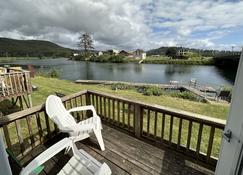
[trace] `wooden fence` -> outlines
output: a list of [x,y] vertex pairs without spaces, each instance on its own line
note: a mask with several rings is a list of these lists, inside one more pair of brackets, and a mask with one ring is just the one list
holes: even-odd
[[[186,155],[210,166],[215,166],[216,164],[221,139],[221,135],[225,125],[225,121],[209,117],[177,110],[156,105],[152,105],[106,94],[93,91],[83,91],[63,97],[62,99],[67,109],[78,106],[91,104],[95,106],[98,115],[102,118],[103,122],[125,131],[136,137],[158,145],[170,147]],[[35,147],[55,135],[58,131],[57,127],[49,120],[43,104],[0,118],[0,127],[3,133],[7,147],[13,150],[13,151],[20,159]],[[79,121],[87,117],[90,113],[81,112],[77,112],[72,114]]]

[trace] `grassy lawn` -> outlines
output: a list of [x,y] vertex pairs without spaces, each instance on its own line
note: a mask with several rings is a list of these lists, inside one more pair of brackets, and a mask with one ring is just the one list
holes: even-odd
[[[110,86],[98,85],[86,85],[76,84],[69,81],[49,78],[37,77],[32,80],[32,83],[38,87],[38,91],[33,93],[33,102],[35,105],[45,101],[46,97],[50,94],[52,94],[55,92],[60,92],[66,94],[71,94],[75,92],[88,89],[89,90],[93,90],[118,96],[133,100],[136,100],[152,104],[156,104],[160,105],[179,109],[191,112],[209,116],[222,119],[226,119],[227,114],[229,109],[229,104],[223,103],[208,104],[206,103],[195,102],[178,98],[163,95],[161,96],[146,96],[142,94],[137,92],[133,89],[127,90],[118,90],[116,91],[112,90]],[[219,153],[219,147],[221,140],[221,133],[220,129],[215,131],[214,144],[212,154],[213,156],[217,157]],[[201,144],[201,151],[205,153],[207,150],[208,141],[210,130],[206,125],[203,129],[203,132]],[[199,124],[194,124],[192,129],[191,146],[192,150],[196,148],[198,130],[199,128]],[[187,131],[189,122],[185,121],[184,120],[182,128],[182,135],[181,144],[186,146],[187,135]],[[179,119],[175,118],[174,120],[172,140],[175,143],[177,143],[177,138],[179,123]],[[168,140],[169,134],[169,130],[170,116],[166,115],[165,128],[164,138]],[[153,118],[153,114],[151,114],[150,125],[150,131],[148,132],[153,132]],[[144,113],[144,123],[143,130],[146,132],[147,125],[146,116]],[[159,138],[161,131],[161,126],[158,126],[157,131]],[[162,115],[158,115],[158,123],[161,123],[162,119]],[[118,111],[116,111],[114,119],[118,120],[117,115]],[[124,112],[121,109],[120,113]]]
[[37,77],[32,80],[32,84],[38,86],[38,91],[35,91],[32,95],[34,105],[40,104],[40,103],[44,102],[48,95],[52,94],[55,92],[60,92],[66,94],[66,95],[83,90],[95,90],[101,92],[107,93],[118,96],[133,100],[136,100],[152,104],[156,104],[183,110],[196,113],[213,117],[217,118],[226,119],[227,114],[229,109],[229,105],[224,103],[216,104],[211,104],[196,102],[168,96],[146,96],[133,90],[120,90],[116,91],[112,90],[110,86],[98,85],[86,85],[76,84],[72,82],[66,80],[62,80],[51,78]]
[[[213,104],[201,103],[163,95],[159,96],[146,96],[142,94],[137,92],[133,89],[127,90],[119,90],[115,91],[111,89],[111,86],[97,85],[86,85],[76,84],[72,82],[65,80],[61,80],[52,78],[36,77],[32,80],[32,84],[37,86],[39,89],[32,94],[33,105],[37,105],[42,103],[46,101],[47,96],[56,92],[62,93],[67,95],[83,90],[94,90],[99,92],[106,93],[122,97],[133,100],[137,100],[151,104],[156,104],[179,109],[200,114],[209,116],[217,118],[225,119],[227,115],[229,109],[229,105],[224,103],[216,104],[218,103]],[[202,141],[200,150],[205,153],[207,149],[210,128],[206,126],[203,129]],[[219,152],[219,147],[221,140],[221,131],[215,130],[214,145],[212,152],[213,156],[217,157]],[[196,147],[199,124],[195,124],[192,129],[191,144],[191,148],[195,149]],[[182,127],[181,145],[186,145],[188,126],[189,122],[184,121]],[[14,123],[12,123],[8,126],[11,137],[13,144],[18,143],[18,139]],[[174,118],[173,131],[172,138],[172,142],[177,143],[177,138],[179,123],[179,118]],[[168,141],[169,134],[169,130],[170,116],[166,115],[165,124],[165,132],[164,138]],[[21,126],[24,138],[28,138],[28,132],[25,119],[20,119]],[[162,115],[158,114],[157,136],[161,138],[161,127]],[[150,124],[150,131],[152,135],[154,128],[153,120],[155,114],[151,113]],[[146,114],[144,114],[144,124],[143,129],[146,133],[147,123],[146,118]],[[116,109],[114,118],[118,121],[117,114],[119,111],[121,117],[123,110],[117,111],[117,107]],[[36,127],[32,133],[38,133]],[[32,120],[34,126],[36,125],[35,120]],[[128,123],[127,118],[125,118],[125,123]],[[124,115],[127,116],[127,108]],[[20,149],[17,145],[15,149]],[[19,150],[15,150],[13,151],[19,152]],[[0,107],[1,111],[3,108],[3,106],[1,110],[1,104]],[[44,119],[43,122],[44,125]]]

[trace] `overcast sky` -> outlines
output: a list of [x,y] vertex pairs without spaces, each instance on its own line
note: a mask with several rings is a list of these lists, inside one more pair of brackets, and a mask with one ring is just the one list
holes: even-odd
[[92,35],[95,41],[95,47],[98,49],[114,48],[131,50],[137,48],[148,50],[162,46],[182,46],[198,48],[226,49],[229,50],[233,45],[238,51],[243,45],[243,1],[215,0],[132,0],[0,0],[0,36],[21,39],[40,39],[52,41],[63,46],[75,48],[77,44],[79,33],[86,32]]

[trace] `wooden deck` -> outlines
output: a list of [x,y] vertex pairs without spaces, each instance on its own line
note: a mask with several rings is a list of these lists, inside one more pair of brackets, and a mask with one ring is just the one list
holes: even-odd
[[[218,150],[221,140],[221,136],[225,126],[225,120],[223,120],[162,106],[149,104],[93,91],[85,90],[61,98],[67,109],[79,106],[88,105],[94,105],[95,109],[105,125],[103,131],[103,136],[105,141],[106,151],[102,152],[98,149],[96,139],[92,137],[78,144],[78,147],[83,149],[100,161],[104,161],[108,163],[112,170],[113,174],[198,174],[214,174],[210,171],[215,169],[218,157]],[[0,118],[0,134],[2,133],[7,148],[25,165],[36,156],[56,142],[61,139],[57,126],[49,119],[45,111],[45,105],[43,104],[4,116]],[[44,173],[49,174],[55,174],[66,162],[70,157],[60,154],[45,164],[46,165]],[[77,112],[72,114],[76,120],[80,121],[90,117],[90,112]],[[209,168],[208,170],[199,165]]]
[[[78,148],[83,149],[91,155],[101,162],[106,162],[110,167],[112,171],[112,174],[124,175],[125,174],[136,174],[143,175],[152,174],[177,175],[181,174],[190,175],[198,175],[213,174],[213,172],[192,162],[188,160],[182,155],[168,148],[162,149],[153,146],[135,138],[125,133],[104,125],[104,128],[102,132],[106,148],[103,152],[99,150],[98,144],[94,136],[83,141],[77,143]],[[49,174],[47,175],[56,174],[60,170],[69,159],[71,155],[64,155],[62,152],[44,164],[45,167],[41,174]],[[50,140],[43,145],[41,145],[36,148],[30,153],[22,159],[22,163],[26,164],[28,162],[47,148],[59,140],[64,136],[59,135]],[[17,174],[16,170],[14,173]]]

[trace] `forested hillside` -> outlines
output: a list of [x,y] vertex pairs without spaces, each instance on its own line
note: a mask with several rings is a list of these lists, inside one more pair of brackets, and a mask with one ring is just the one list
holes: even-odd
[[18,40],[6,38],[0,38],[0,57],[23,57],[27,56],[34,57],[69,57],[74,51],[71,49],[62,47],[58,45],[48,41],[36,40]]

